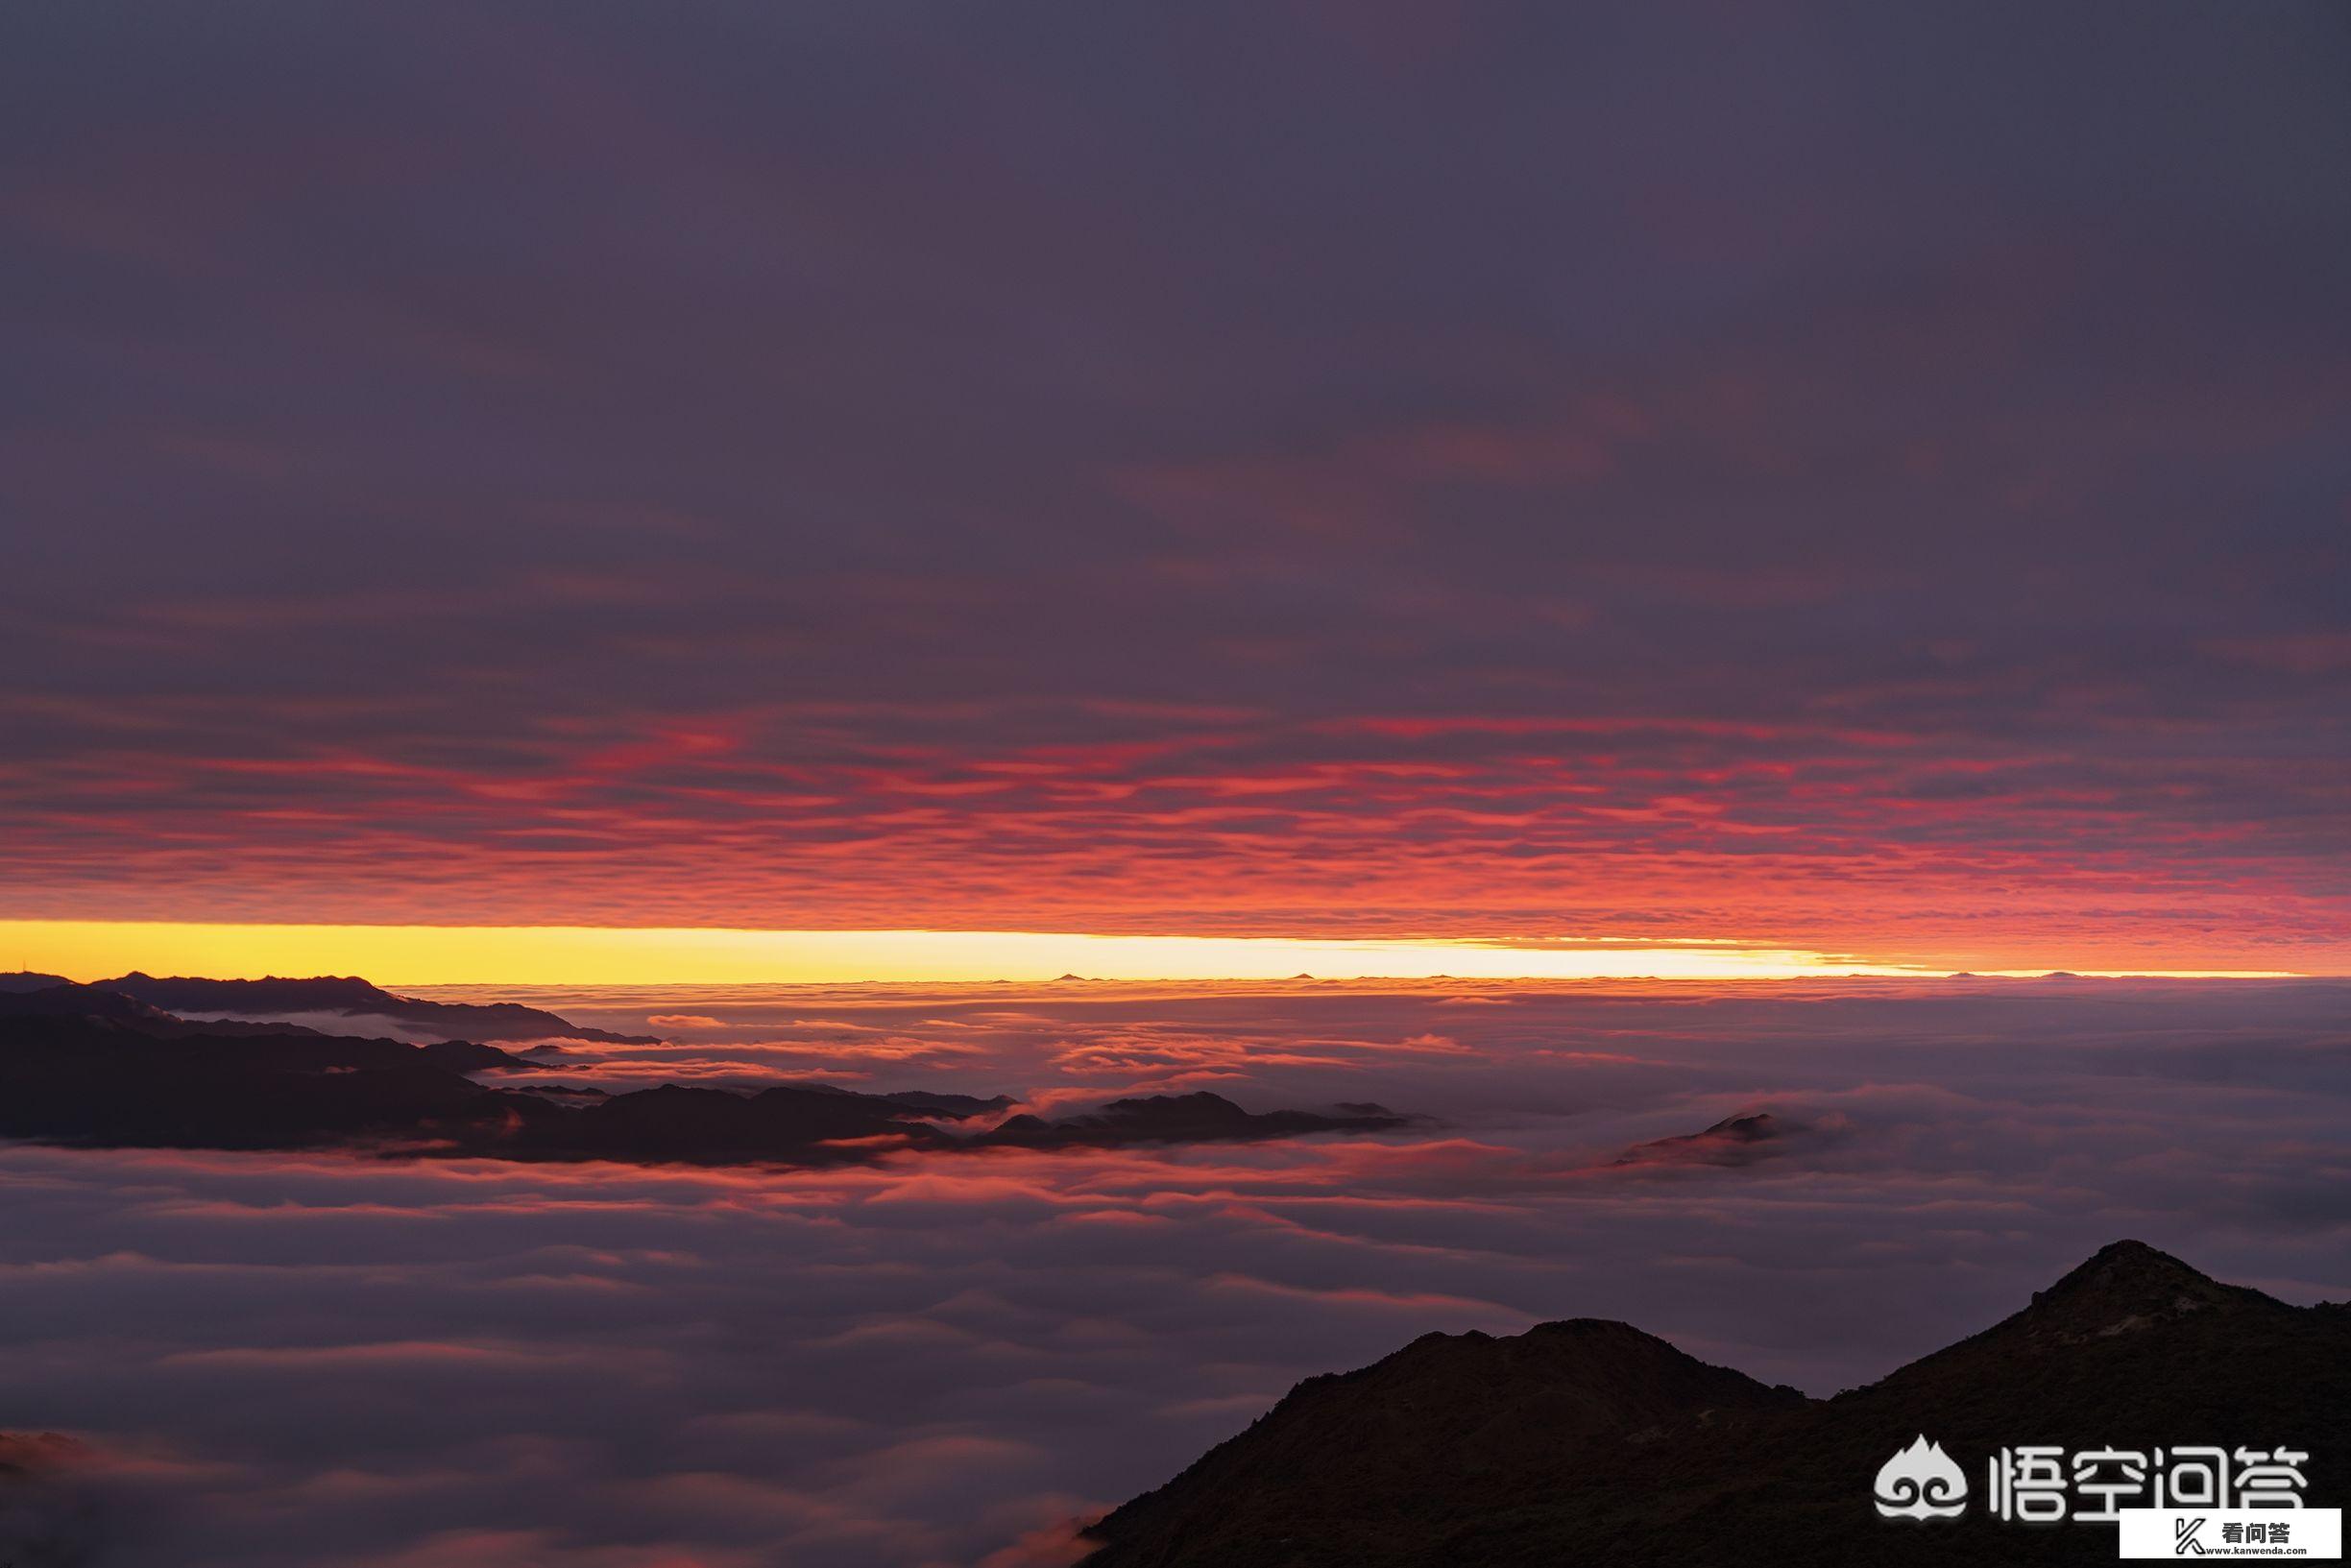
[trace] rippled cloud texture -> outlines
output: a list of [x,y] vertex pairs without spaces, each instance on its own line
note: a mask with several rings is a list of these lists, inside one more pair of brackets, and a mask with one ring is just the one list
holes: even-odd
[[[131,1568],[895,1568],[1065,1563],[1068,1521],[1163,1480],[1309,1374],[1364,1363],[1429,1330],[1514,1331],[1549,1316],[1620,1316],[1757,1375],[1828,1393],[1994,1321],[2102,1242],[2132,1235],[2297,1302],[2351,1293],[2351,1151],[2341,984],[2053,981],[1641,987],[1251,987],[1158,994],[1099,985],[529,996],[587,1024],[673,1034],[666,1049],[578,1047],[579,1081],[826,1079],[857,1087],[1004,1090],[1062,1109],[1130,1092],[1209,1088],[1253,1108],[1374,1098],[1439,1119],[1402,1134],[1259,1145],[916,1156],[813,1173],[0,1147],[0,1429],[62,1431],[85,1445],[64,1473]],[[1761,1112],[1771,1135],[1665,1142]]]
[[2332,4],[1044,7],[250,3],[172,9],[86,0],[0,15],[0,505],[22,534],[0,579],[0,869],[20,917],[1233,932],[1701,935],[1965,967],[2351,970],[2343,533],[2351,521],[2349,31]]

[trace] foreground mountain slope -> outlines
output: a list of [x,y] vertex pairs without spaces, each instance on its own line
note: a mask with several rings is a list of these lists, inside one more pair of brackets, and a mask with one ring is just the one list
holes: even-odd
[[[2172,1449],[2199,1445],[2307,1451],[2307,1502],[2339,1507],[2351,1483],[2351,1307],[2296,1308],[2211,1279],[2145,1244],[2121,1242],[2102,1250],[2010,1318],[1865,1388],[1819,1402],[1698,1363],[1623,1324],[1552,1323],[1512,1339],[1431,1337],[1361,1372],[1305,1382],[1268,1415],[1160,1489],[1133,1500],[1096,1525],[1090,1568],[1317,1568],[1340,1565],[1711,1563],[1986,1564],[2114,1561],[2113,1527],[2089,1523],[2033,1526],[1992,1518],[1985,1462],[2000,1447]],[[1943,1445],[1966,1474],[1972,1506],[1957,1521],[1883,1520],[1871,1503],[1877,1467],[1922,1433]]]
[[1620,1322],[1579,1319],[1544,1324],[1515,1338],[1429,1335],[1369,1368],[1307,1380],[1242,1435],[1218,1447],[1166,1487],[1132,1502],[1103,1522],[1100,1532],[1116,1546],[1096,1559],[1104,1564],[1391,1562],[1400,1541],[1446,1542],[1471,1531],[1493,1503],[1604,1459],[1606,1452],[1707,1421],[1737,1422],[1804,1405],[1803,1396],[1695,1360],[1667,1343]]

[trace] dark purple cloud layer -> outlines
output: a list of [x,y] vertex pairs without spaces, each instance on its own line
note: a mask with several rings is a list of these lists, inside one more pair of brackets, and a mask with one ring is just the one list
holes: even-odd
[[1175,10],[319,5],[25,6],[0,21],[0,499],[12,543],[0,587],[0,858],[14,913],[51,916],[1553,931],[1567,923],[2030,960],[2028,950],[2329,969],[2345,958],[2351,322],[2339,301],[2351,251],[2351,33],[2339,7],[1186,7]]
[[[2341,984],[1941,983],[1733,987],[1233,988],[1201,994],[852,988],[533,999],[627,1033],[664,1012],[685,1040],[596,1070],[723,1078],[816,1072],[869,1088],[1014,1083],[1041,1108],[1206,1085],[1249,1106],[1369,1098],[1441,1110],[1444,1126],[1287,1144],[908,1156],[847,1170],[762,1171],[0,1147],[0,1431],[62,1431],[86,1446],[73,1484],[103,1501],[124,1568],[1042,1568],[1066,1519],[1161,1482],[1306,1375],[1365,1363],[1430,1330],[1508,1332],[1570,1315],[1625,1318],[1713,1361],[1825,1394],[1989,1325],[2104,1242],[2130,1235],[2297,1303],[2351,1293],[2351,1180]],[[1781,1128],[1755,1160],[1621,1156],[1755,1114]]]

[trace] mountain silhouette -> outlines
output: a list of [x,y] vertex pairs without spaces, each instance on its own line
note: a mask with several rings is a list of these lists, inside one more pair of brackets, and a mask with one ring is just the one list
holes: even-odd
[[526,1065],[496,1048],[459,1041],[418,1046],[389,1039],[325,1036],[305,1029],[237,1025],[218,1033],[182,1021],[76,1016],[0,1016],[0,1136],[109,1146],[285,1147],[321,1146],[361,1138],[445,1137],[473,1122],[486,1132],[507,1122],[503,1097],[482,1088],[465,1074],[491,1067]]
[[1341,1106],[1338,1115],[1291,1109],[1253,1114],[1230,1100],[1211,1093],[1198,1092],[1188,1095],[1129,1098],[1110,1101],[1099,1110],[1048,1122],[1030,1114],[1009,1118],[985,1137],[990,1144],[1031,1147],[1107,1146],[1132,1143],[1240,1141],[1286,1137],[1324,1131],[1378,1131],[1402,1126],[1412,1120],[1371,1103]]
[[1612,1162],[1617,1166],[1667,1165],[1685,1164],[1731,1166],[1748,1165],[1774,1152],[1776,1146],[1805,1129],[1767,1113],[1755,1113],[1724,1119],[1697,1133],[1665,1138],[1633,1146]]
[[[112,988],[58,980],[53,984],[0,987],[0,1017],[37,1017],[44,1016],[100,1018],[151,1025],[159,1031],[182,1023],[173,1014]],[[46,979],[50,977],[26,977],[32,979]]]
[[[1378,1130],[1406,1121],[1375,1105],[1345,1106],[1338,1115],[1288,1110],[1252,1113],[1212,1095],[1130,1098],[1058,1122],[1021,1116],[984,1126],[1017,1103],[1013,1098],[910,1090],[870,1095],[829,1085],[789,1084],[751,1090],[668,1083],[617,1094],[563,1083],[501,1081],[538,1065],[492,1045],[459,1040],[425,1043],[333,1034],[291,1023],[183,1020],[115,989],[69,984],[0,995],[0,1136],[89,1146],[251,1149],[353,1146],[393,1154],[634,1163],[825,1165],[872,1159],[894,1151],[1079,1146],[1288,1136],[1326,1130]],[[945,1125],[979,1122],[977,1132]]]
[[652,1045],[658,1037],[622,1034],[576,1025],[555,1014],[516,1003],[449,1003],[398,996],[356,977],[241,979],[153,977],[135,972],[95,984],[97,988],[115,991],[175,1014],[206,1014],[249,1017],[321,1014],[384,1019],[471,1041],[524,1041],[562,1037],[609,1044]]
[[[2213,1279],[2142,1242],[2108,1245],[2007,1319],[1862,1388],[1819,1401],[1699,1362],[1634,1327],[1586,1319],[1541,1325],[1515,1338],[1429,1335],[1369,1368],[1303,1382],[1266,1415],[1160,1488],[1134,1499],[1094,1525],[1085,1568],[1424,1568],[1485,1565],[2004,1564],[2113,1562],[2114,1526],[2088,1522],[2030,1524],[1994,1518],[1986,1463],[2002,1447],[2300,1450],[2310,1506],[2342,1506],[2351,1476],[2351,1305],[2299,1308]],[[1881,1519],[1872,1502],[1878,1467],[1925,1435],[1949,1453],[1971,1486],[1971,1507],[1957,1520]]]
[[14,992],[41,990],[73,983],[65,977],[39,972],[17,971],[0,973],[0,994]]
[[[105,985],[65,982],[45,989],[0,992],[0,1019],[61,1019],[109,1023],[128,1031],[160,1039],[228,1040],[266,1037],[324,1041],[363,1041],[380,1058],[384,1049],[399,1047],[401,1061],[420,1051],[415,1059],[456,1073],[527,1069],[535,1064],[495,1047],[459,1040],[441,1041],[419,1047],[378,1038],[331,1035],[309,1026],[279,1021],[188,1021]],[[283,1060],[316,1063],[329,1059],[296,1048]],[[212,1059],[215,1065],[230,1070],[254,1058],[230,1055]],[[19,1031],[19,1038],[37,1038],[36,1027],[29,1036]]]

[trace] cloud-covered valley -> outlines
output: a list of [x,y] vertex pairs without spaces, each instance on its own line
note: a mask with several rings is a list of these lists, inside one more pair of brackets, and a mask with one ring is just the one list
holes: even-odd
[[[658,1049],[575,1042],[565,1060],[580,1082],[689,1072],[737,1081],[824,1072],[867,1090],[990,1091],[1075,1113],[1120,1095],[1208,1087],[1249,1107],[1378,1100],[1431,1115],[1401,1131],[1258,1143],[907,1154],[818,1171],[384,1160],[354,1156],[0,1147],[0,1429],[70,1436],[47,1494],[131,1568],[438,1568],[524,1562],[557,1568],[1036,1564],[1066,1559],[1064,1524],[1161,1481],[1308,1374],[1364,1363],[1430,1329],[1514,1331],[1549,1316],[1619,1316],[1757,1376],[1830,1392],[1992,1321],[2099,1242],[2133,1234],[2293,1301],[2350,1292],[2345,988],[2336,983],[2047,981],[1493,988],[1303,985],[1157,991],[1097,985],[522,995],[594,1025],[674,1035]],[[1758,1115],[1768,1136],[1707,1132]]]

